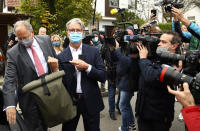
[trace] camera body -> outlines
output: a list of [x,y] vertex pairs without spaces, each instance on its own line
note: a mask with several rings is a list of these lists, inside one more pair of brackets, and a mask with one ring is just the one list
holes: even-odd
[[184,4],[180,2],[177,1],[179,0],[162,0],[160,1],[156,3],[155,2],[155,6],[159,6],[160,5],[164,7],[166,13],[167,12],[171,12],[172,7],[178,8],[179,9],[184,7]]

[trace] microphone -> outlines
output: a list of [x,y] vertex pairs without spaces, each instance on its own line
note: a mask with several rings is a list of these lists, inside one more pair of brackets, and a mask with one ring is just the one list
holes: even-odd
[[120,8],[122,9],[118,8],[113,8],[115,9],[111,9],[110,12],[112,15],[117,14],[115,13],[119,13],[125,10],[125,8]]

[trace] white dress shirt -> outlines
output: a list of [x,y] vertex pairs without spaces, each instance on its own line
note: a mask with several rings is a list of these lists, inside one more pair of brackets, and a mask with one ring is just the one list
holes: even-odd
[[[35,39],[34,37],[33,40],[33,45],[32,43],[33,48],[36,52],[40,60],[42,65],[45,72],[46,74],[48,71],[47,61],[46,61],[42,50],[39,45]],[[32,50],[30,48],[26,48],[27,51],[33,63],[38,76],[39,76],[37,69],[35,66],[35,62],[33,58]]]
[[[83,54],[82,53],[82,43],[78,49],[75,49],[69,45],[70,50],[73,58],[73,60],[78,60],[79,59],[79,55]],[[76,67],[75,67],[77,75],[77,84],[76,93],[83,93],[81,87],[81,71],[78,71]],[[85,70],[88,74],[91,70],[92,66],[90,64],[87,70]]]

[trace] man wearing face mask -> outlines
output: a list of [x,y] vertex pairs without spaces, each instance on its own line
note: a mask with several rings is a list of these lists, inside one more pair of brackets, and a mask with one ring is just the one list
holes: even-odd
[[98,31],[94,31],[93,30],[92,35],[95,37],[93,38],[92,39],[93,46],[94,46],[99,49],[100,52],[102,45],[101,41],[100,43],[100,39],[99,32]]
[[[171,125],[174,118],[174,100],[175,102],[174,96],[168,93],[167,86],[164,81],[162,84],[159,80],[163,78],[161,74],[162,68],[160,64],[153,63],[153,62],[147,59],[148,53],[148,52],[147,48],[142,45],[139,45],[138,47],[140,59],[139,62],[139,67],[141,72],[139,80],[139,88],[137,96],[136,105],[136,115],[138,119],[138,125],[139,131],[169,131]],[[161,51],[159,50],[165,51],[163,50],[168,51],[174,53],[176,53],[178,49],[178,46],[181,41],[180,37],[176,33],[170,32],[166,32],[161,35],[160,39],[160,43],[158,45],[157,52]],[[161,63],[164,64],[166,63]]]
[[67,32],[70,42],[68,47],[62,52],[58,55],[59,67],[60,70],[64,70],[66,74],[63,78],[63,82],[65,86],[69,92],[72,98],[77,106],[77,116],[72,120],[63,124],[62,131],[76,131],[77,126],[80,116],[82,114],[85,131],[100,131],[100,113],[104,108],[102,97],[98,85],[97,81],[105,82],[106,76],[105,67],[99,52],[97,48],[82,43],[84,26],[83,22],[77,18],[72,19],[66,24]]
[[23,87],[30,82],[37,79],[42,75],[46,73],[54,72],[58,70],[58,60],[54,58],[56,55],[51,43],[49,36],[34,36],[34,33],[31,24],[26,21],[17,21],[14,26],[14,31],[18,39],[18,43],[10,49],[7,53],[7,67],[4,80],[3,87],[4,105],[7,117],[9,124],[16,124],[16,95],[19,102],[20,109],[21,108],[25,124],[28,127],[29,131],[43,131],[48,130],[42,119],[40,114],[39,109],[33,97],[30,93],[23,93],[22,90]]

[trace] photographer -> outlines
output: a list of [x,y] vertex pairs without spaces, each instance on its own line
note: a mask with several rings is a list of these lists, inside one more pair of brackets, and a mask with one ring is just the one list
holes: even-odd
[[[176,9],[175,8],[173,9],[172,10],[175,16],[174,17],[174,21],[172,23],[174,26],[176,32],[179,33],[180,37],[181,36],[183,42],[189,42],[189,50],[200,50],[199,46],[199,42],[198,38],[197,38],[189,32],[187,32],[182,31],[180,24],[180,22],[177,17],[176,15],[183,13],[180,11],[182,10]],[[193,30],[197,30],[198,27],[194,27],[196,28],[192,28]],[[181,18],[181,19],[185,19],[187,21],[185,18]],[[186,31],[187,31],[187,27],[186,26]],[[183,27],[185,26],[184,24]]]
[[[136,115],[138,118],[138,125],[139,131],[169,131],[171,125],[174,118],[174,100],[175,102],[174,96],[168,93],[166,84],[160,82],[160,77],[161,71],[162,69],[160,64],[153,63],[151,60],[147,59],[148,53],[148,52],[147,48],[142,45],[137,46],[137,47],[139,51],[140,60],[139,61],[139,67],[141,72],[139,80],[139,88],[137,96],[136,107]],[[169,51],[174,53],[177,52],[179,43],[181,41],[177,34],[177,33],[170,32],[166,32],[161,35],[160,39],[160,43],[158,44],[157,51],[162,50],[164,50]]]
[[[119,49],[114,50],[114,48],[110,48],[111,52],[111,57],[112,61],[116,61],[117,63],[117,67],[116,72],[117,70],[117,76],[119,79],[117,85],[116,85],[120,92],[120,98],[119,107],[121,112],[122,118],[122,124],[120,128],[119,126],[119,131],[132,131],[136,130],[135,119],[133,114],[132,109],[130,102],[132,97],[134,94],[134,92],[138,87],[139,70],[138,63],[138,54],[130,54],[126,55],[122,53],[122,48],[117,48]],[[126,31],[127,31],[129,35],[134,33],[131,27],[128,27]]]
[[197,38],[200,39],[200,27],[195,24],[196,23],[191,22],[185,18],[181,10],[173,7],[172,10],[172,14],[176,16],[179,21],[183,23],[181,24],[184,24],[187,28],[190,33]]
[[190,91],[189,87],[190,86],[186,83],[183,84],[183,89],[185,90],[181,91],[175,91],[170,88],[170,86],[167,86],[169,93],[170,93],[176,96],[177,99],[184,107],[181,111],[184,118],[185,123],[189,131],[198,131],[200,130],[200,126],[199,121],[200,123],[200,107],[195,105],[195,102],[193,97]]

